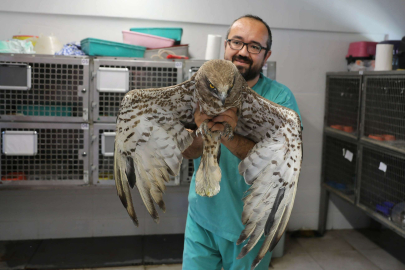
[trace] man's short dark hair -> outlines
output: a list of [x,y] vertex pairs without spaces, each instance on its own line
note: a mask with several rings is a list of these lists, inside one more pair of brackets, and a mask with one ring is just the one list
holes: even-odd
[[248,18],[256,20],[262,23],[266,26],[268,33],[268,39],[266,45],[269,51],[271,49],[272,41],[272,36],[270,28],[266,22],[264,21],[259,17],[254,15],[248,14],[243,16],[242,16],[237,19],[232,23],[227,32],[226,38],[227,40],[231,29],[231,28],[235,22],[243,18]]

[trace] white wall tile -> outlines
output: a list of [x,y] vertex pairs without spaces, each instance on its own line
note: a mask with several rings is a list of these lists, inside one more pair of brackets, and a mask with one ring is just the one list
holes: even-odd
[[36,221],[27,221],[23,222],[17,221],[0,221],[0,239],[1,241],[8,240],[19,240],[38,239],[38,222]]
[[309,165],[303,166],[302,166],[299,179],[297,192],[299,192],[302,190],[314,190],[314,191],[317,195],[315,196],[319,196],[320,192],[321,182],[320,178],[321,174],[321,168],[320,164],[317,164],[313,166]]
[[112,236],[135,235],[143,235],[145,232],[145,218],[138,218],[139,226],[140,227],[136,227],[132,221],[129,216],[125,218],[115,219],[117,218],[109,219],[96,219],[92,220],[92,236],[95,237]]
[[91,236],[91,220],[75,219],[65,219],[59,218],[61,219],[45,219],[38,222],[38,239],[68,238],[86,237]]
[[287,226],[287,230],[289,231],[293,231],[297,230],[304,229],[316,230],[318,227],[318,213],[292,213],[289,222]]
[[146,235],[155,234],[178,234],[183,233],[185,232],[186,218],[187,217],[160,217],[160,221],[158,225],[155,223],[152,218],[148,219],[145,220],[145,233]]

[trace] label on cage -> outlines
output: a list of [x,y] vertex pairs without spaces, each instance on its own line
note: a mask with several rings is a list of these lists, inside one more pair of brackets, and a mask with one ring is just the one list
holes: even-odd
[[386,172],[387,168],[387,165],[382,162],[380,162],[379,169],[380,170],[384,172]]
[[351,151],[347,150],[346,151],[346,152],[344,156],[345,158],[351,162],[353,159],[353,153]]
[[84,130],[88,130],[89,128],[89,124],[87,123],[82,123],[81,125],[81,129]]
[[363,71],[361,69],[359,72],[359,75],[363,75]]
[[81,59],[81,64],[83,65],[87,65],[85,66],[89,65],[89,59]]
[[183,63],[181,62],[175,62],[175,67],[178,68],[182,68]]

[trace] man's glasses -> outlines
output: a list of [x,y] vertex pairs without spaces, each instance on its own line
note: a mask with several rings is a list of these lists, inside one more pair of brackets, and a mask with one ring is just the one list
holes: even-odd
[[259,54],[261,51],[263,49],[267,51],[269,49],[256,43],[245,43],[239,40],[235,39],[228,39],[226,40],[231,48],[231,49],[238,50],[242,50],[245,45],[247,46],[247,51],[250,53],[255,54]]

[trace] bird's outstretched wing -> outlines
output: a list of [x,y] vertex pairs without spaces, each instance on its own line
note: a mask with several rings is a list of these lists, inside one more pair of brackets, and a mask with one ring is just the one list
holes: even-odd
[[165,205],[162,197],[165,189],[165,182],[169,182],[169,175],[176,176],[179,172],[182,160],[182,152],[191,145],[193,138],[186,129],[187,123],[193,124],[195,107],[194,96],[195,80],[191,79],[179,85],[156,89],[134,90],[127,93],[121,103],[120,110],[117,120],[114,156],[114,175],[118,194],[134,223],[138,226],[138,222],[133,205],[130,189],[136,186],[147,209],[156,223],[160,220],[154,205],[154,201],[161,209],[165,212]]
[[261,260],[267,251],[272,251],[284,232],[293,206],[302,159],[302,143],[301,122],[298,114],[294,111],[274,103],[262,97],[247,87],[243,92],[243,102],[240,116],[235,132],[252,140],[256,143],[247,156],[239,165],[239,171],[244,177],[247,184],[251,185],[244,198],[244,207],[242,215],[242,221],[245,226],[237,243],[240,244],[249,238],[238,257],[242,258],[254,247],[263,234],[267,237],[252,265],[253,270]]

